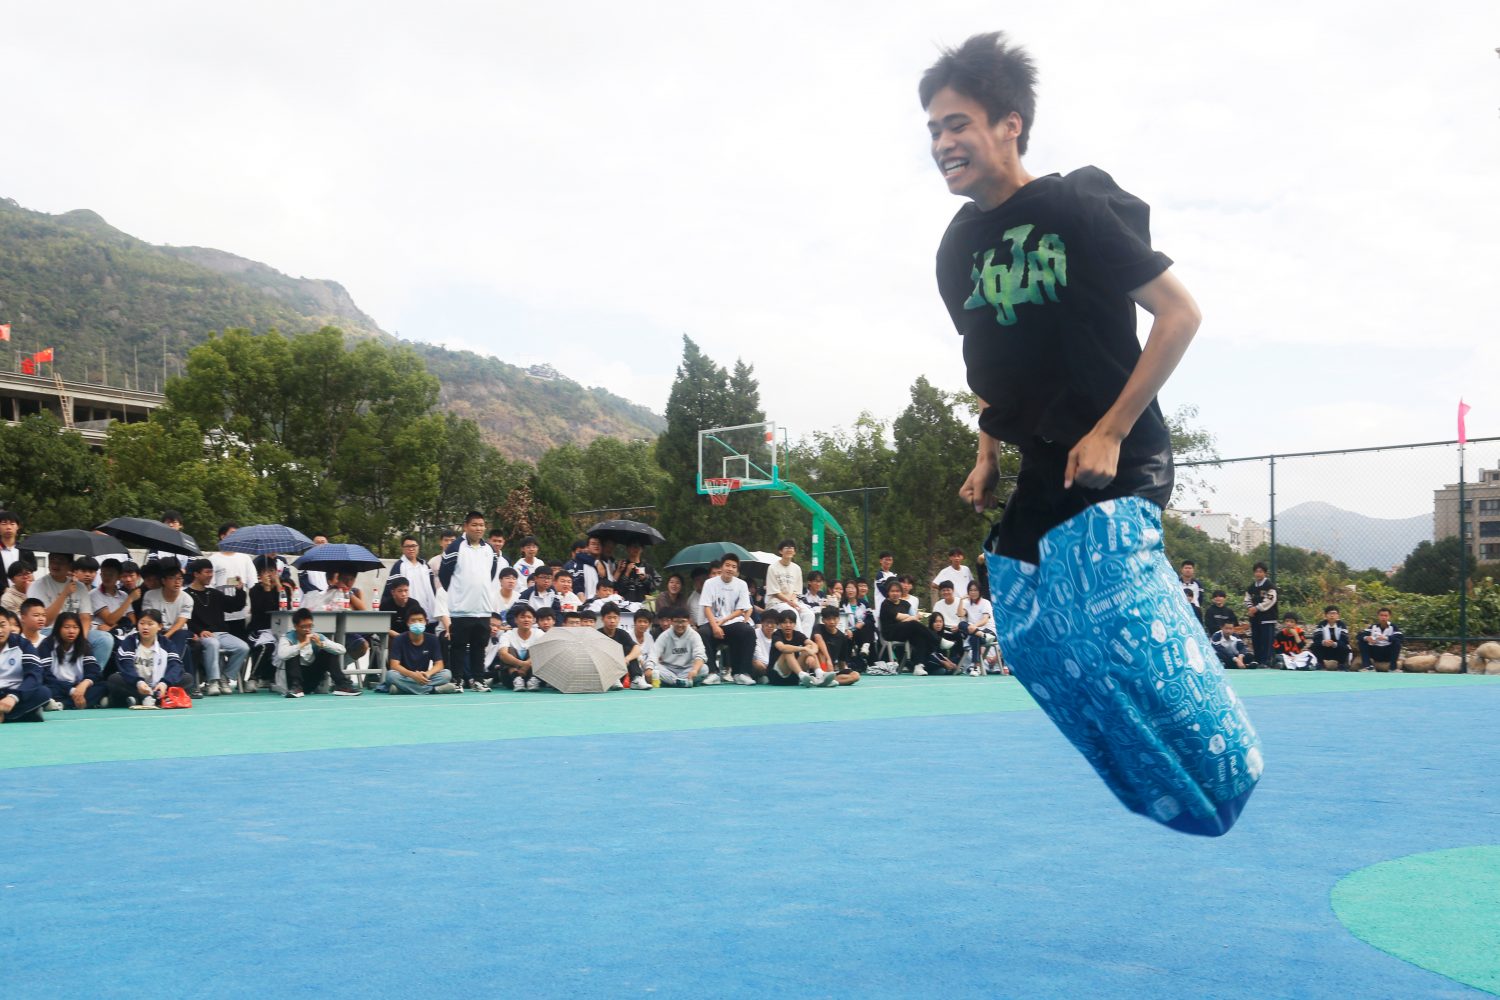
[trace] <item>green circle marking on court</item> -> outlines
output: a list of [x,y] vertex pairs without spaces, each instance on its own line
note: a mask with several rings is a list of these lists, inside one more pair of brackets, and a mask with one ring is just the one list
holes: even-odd
[[1466,985],[1500,995],[1500,845],[1459,848],[1407,856],[1358,870],[1336,883],[1330,901],[1337,916],[1351,933],[1382,951]]

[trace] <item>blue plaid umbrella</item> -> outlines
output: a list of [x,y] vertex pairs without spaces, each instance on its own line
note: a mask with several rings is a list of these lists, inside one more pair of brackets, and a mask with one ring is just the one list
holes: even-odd
[[313,546],[297,559],[293,565],[300,569],[306,569],[336,572],[357,572],[380,568],[385,564],[365,547],[355,544],[327,543]]
[[280,524],[263,524],[238,528],[220,543],[220,550],[257,555],[301,553],[314,547],[313,541],[301,532]]

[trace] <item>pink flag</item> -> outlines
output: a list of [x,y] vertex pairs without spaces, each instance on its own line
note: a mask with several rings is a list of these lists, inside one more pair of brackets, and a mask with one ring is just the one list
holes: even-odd
[[1460,445],[1466,444],[1466,432],[1465,417],[1472,407],[1464,403],[1461,397],[1458,405],[1457,418],[1458,442]]

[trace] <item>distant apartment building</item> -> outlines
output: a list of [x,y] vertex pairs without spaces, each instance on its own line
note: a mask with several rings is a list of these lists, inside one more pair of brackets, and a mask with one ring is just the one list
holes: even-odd
[[1194,510],[1190,509],[1172,508],[1168,511],[1186,524],[1201,530],[1211,538],[1228,544],[1239,554],[1246,555],[1256,547],[1268,541],[1268,533],[1265,526],[1250,518],[1242,518],[1230,513],[1213,511],[1206,508]]
[[[1500,468],[1479,470],[1479,481],[1464,483],[1463,520],[1463,536],[1471,558],[1483,562],[1500,561]],[[1456,537],[1459,533],[1459,484],[1450,484],[1434,491],[1434,539]]]

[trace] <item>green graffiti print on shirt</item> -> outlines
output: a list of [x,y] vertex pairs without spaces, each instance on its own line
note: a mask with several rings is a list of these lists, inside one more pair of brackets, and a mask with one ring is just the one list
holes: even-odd
[[1064,243],[1058,235],[1050,233],[1041,236],[1034,250],[1026,251],[1026,243],[1035,226],[1028,224],[1007,229],[1001,237],[1009,242],[1009,263],[996,263],[996,249],[984,251],[982,257],[976,250],[971,276],[976,283],[964,309],[979,309],[988,305],[995,309],[997,322],[1004,327],[1016,323],[1015,307],[1022,303],[1041,304],[1046,301],[1058,302],[1057,286],[1067,286],[1066,253]]

